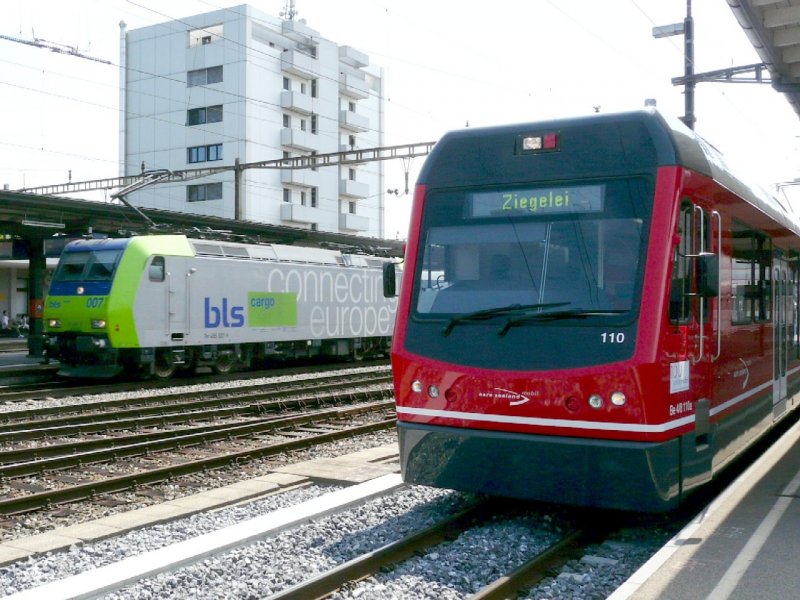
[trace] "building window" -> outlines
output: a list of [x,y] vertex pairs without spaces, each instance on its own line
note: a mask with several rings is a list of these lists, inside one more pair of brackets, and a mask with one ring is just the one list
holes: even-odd
[[352,168],[351,167],[348,171],[349,180],[352,181],[356,181],[356,170]]
[[317,115],[311,115],[311,133],[313,134],[317,134],[318,130],[318,119]]
[[187,74],[187,87],[208,85],[224,81],[223,80],[223,66],[216,66],[207,68],[189,71]]
[[221,40],[223,36],[224,28],[222,24],[209,26],[189,31],[189,43],[190,47],[195,47],[203,45],[207,45]]
[[288,91],[291,89],[290,86],[290,81],[288,77],[283,77],[283,89]]
[[312,81],[311,79],[311,97],[316,98],[317,98],[318,92],[318,88],[317,79],[313,79]]
[[307,93],[307,85],[305,82],[301,82],[300,87],[300,93],[304,95],[308,94]]
[[307,205],[307,194],[305,191],[301,191],[300,194],[300,203],[303,207]]
[[221,200],[223,196],[222,193],[222,183],[211,183],[196,185],[187,185],[187,202],[195,202],[211,200]]
[[350,112],[356,112],[356,103],[352,101],[350,101],[348,105],[348,108]]
[[209,123],[220,122],[223,120],[223,106],[221,105],[212,106],[187,110],[187,125],[191,126]]
[[350,214],[356,214],[356,202],[351,200],[348,204],[348,209]]
[[291,119],[289,115],[287,114],[283,114],[283,127],[286,128],[290,128],[291,126]]
[[316,208],[318,204],[318,188],[316,187],[312,187],[310,191],[311,197],[311,207]]
[[214,144],[187,148],[187,163],[193,163],[222,160],[223,156],[222,143],[218,144]]
[[291,191],[287,188],[283,188],[283,202],[287,203],[291,203]]
[[318,169],[316,156],[317,158],[317,151],[311,151],[310,155],[311,157],[310,164],[312,165],[311,168],[312,171],[317,171]]
[[301,131],[306,131],[306,121],[305,119],[301,119],[300,122],[300,127]]
[[356,145],[356,136],[354,135],[349,135],[348,140],[349,145],[351,149],[355,149]]

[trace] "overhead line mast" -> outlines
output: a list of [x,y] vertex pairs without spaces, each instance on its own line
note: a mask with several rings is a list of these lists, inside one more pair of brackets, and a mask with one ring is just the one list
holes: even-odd
[[[172,183],[188,181],[224,172],[234,171],[239,175],[243,170],[251,168],[264,169],[290,169],[294,170],[332,166],[355,164],[395,159],[408,159],[429,154],[436,142],[425,142],[415,144],[370,148],[314,155],[301,156],[218,167],[180,170],[172,171],[166,176],[150,183]],[[56,195],[99,190],[115,189],[133,184],[141,180],[152,180],[152,172],[143,172],[142,174],[129,176],[69,183],[16,190],[25,193],[47,195]]]

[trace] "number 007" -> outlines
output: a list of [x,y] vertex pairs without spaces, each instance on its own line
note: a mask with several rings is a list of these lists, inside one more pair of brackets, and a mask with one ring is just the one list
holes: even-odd
[[625,334],[622,332],[612,332],[608,333],[602,333],[601,336],[602,343],[613,344],[620,344],[624,342],[625,338]]

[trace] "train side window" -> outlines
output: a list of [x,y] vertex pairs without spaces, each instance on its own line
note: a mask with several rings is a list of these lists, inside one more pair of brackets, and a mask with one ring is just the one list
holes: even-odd
[[165,258],[162,256],[154,256],[148,270],[149,280],[153,282],[163,282],[165,279]]
[[678,225],[678,235],[680,239],[674,251],[672,274],[669,301],[669,320],[674,325],[690,322],[692,314],[692,286],[693,262],[690,256],[693,252],[693,242],[692,238],[693,224],[693,206],[686,202],[682,205]]
[[790,356],[795,359],[800,358],[800,314],[797,312],[800,311],[800,291],[798,286],[800,286],[800,255],[795,251],[791,251],[789,257],[789,276],[790,280],[787,294],[789,298],[790,306],[788,313],[787,327],[789,328],[790,344],[791,349]]
[[772,258],[771,241],[769,237],[756,231],[741,223],[733,222],[732,280],[732,297],[733,303],[732,318],[733,324],[741,324],[770,321],[771,317],[771,268]]

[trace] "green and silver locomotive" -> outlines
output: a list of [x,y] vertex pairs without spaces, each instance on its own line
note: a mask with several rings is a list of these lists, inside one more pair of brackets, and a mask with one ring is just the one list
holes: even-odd
[[267,360],[322,356],[359,358],[388,353],[397,300],[383,297],[382,265],[389,259],[324,249],[277,245],[260,245],[193,239],[180,235],[157,235],[117,239],[77,240],[67,245],[52,279],[44,311],[47,357],[60,361],[64,376],[110,377],[124,372],[168,378],[177,370],[188,371],[205,365],[221,373]]

